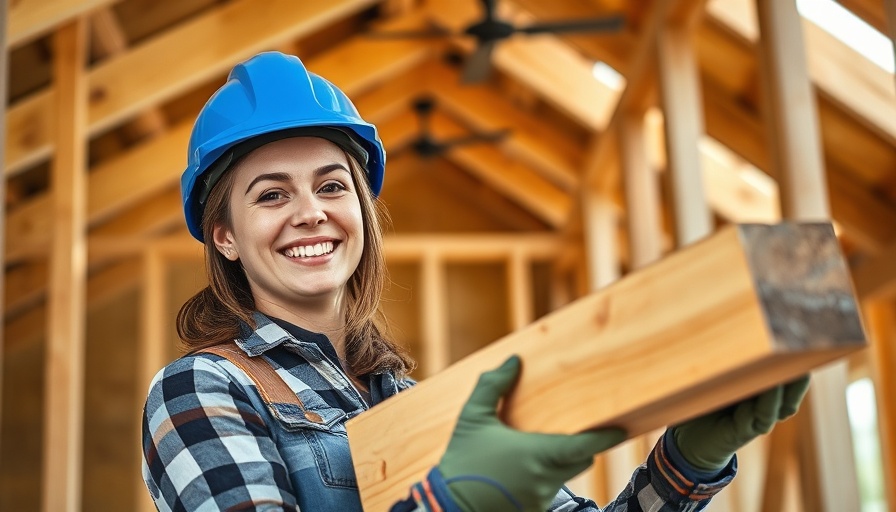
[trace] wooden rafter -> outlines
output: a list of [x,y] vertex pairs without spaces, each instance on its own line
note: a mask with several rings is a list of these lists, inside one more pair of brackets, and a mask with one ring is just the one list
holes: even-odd
[[[197,19],[180,25],[133,48],[119,58],[104,62],[91,70],[88,77],[91,100],[89,114],[89,134],[96,134],[115,125],[144,110],[174,97],[208,80],[223,74],[235,63],[257,52],[322,28],[333,21],[370,5],[373,0],[339,0],[331,2],[304,2],[297,5],[289,0],[239,0],[215,8]],[[47,90],[34,95],[26,102],[14,105],[7,114],[7,124],[19,127],[14,138],[7,134],[10,153],[6,157],[6,175],[14,174],[37,159],[36,154],[46,157],[52,150],[51,135],[53,128],[52,91]],[[184,48],[192,48],[191,59],[170,59],[169,55],[177,55]]]
[[11,3],[9,11],[9,32],[6,42],[6,47],[14,47],[25,43],[43,34],[52,30],[55,26],[88,13],[94,9],[113,4],[120,0],[22,0]]

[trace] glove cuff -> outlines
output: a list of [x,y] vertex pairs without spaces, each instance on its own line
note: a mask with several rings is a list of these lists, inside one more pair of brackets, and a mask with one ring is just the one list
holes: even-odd
[[651,477],[651,482],[664,499],[670,502],[678,504],[686,501],[697,501],[708,500],[731,482],[737,472],[737,460],[735,455],[726,467],[717,472],[702,471],[689,464],[678,451],[671,433],[670,429],[665,432],[648,458],[647,464]]
[[445,479],[437,466],[431,469],[424,480],[413,485],[411,492],[418,504],[424,504],[427,510],[441,510],[445,512],[463,512],[452,497]]

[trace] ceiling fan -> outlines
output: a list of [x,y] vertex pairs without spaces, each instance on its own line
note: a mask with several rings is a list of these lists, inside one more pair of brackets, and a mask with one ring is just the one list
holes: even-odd
[[[497,18],[495,12],[497,0],[480,0],[483,8],[484,17],[464,29],[461,34],[471,36],[476,39],[477,45],[473,53],[466,61],[462,74],[462,82],[470,84],[482,82],[487,79],[491,71],[491,56],[498,42],[515,34],[528,34],[590,32],[607,32],[620,30],[624,23],[624,16],[618,15],[594,18],[545,21],[519,27]],[[457,35],[441,27],[434,27],[423,31],[402,31],[376,32],[369,34],[375,37],[398,38],[420,38],[441,37]]]
[[499,141],[509,135],[510,130],[505,129],[487,133],[479,133],[442,140],[436,140],[430,133],[430,122],[431,114],[435,106],[435,100],[427,95],[413,101],[412,106],[418,117],[420,135],[412,142],[411,146],[416,153],[424,158],[431,158],[439,155],[448,150],[456,147],[479,143],[491,143]]

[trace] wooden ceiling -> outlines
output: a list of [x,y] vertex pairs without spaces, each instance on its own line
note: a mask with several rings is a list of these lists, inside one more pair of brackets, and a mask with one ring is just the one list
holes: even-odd
[[[6,328],[41,304],[52,225],[48,179],[54,128],[51,31],[80,14],[90,20],[88,238],[93,283],[121,267],[147,240],[184,233],[178,188],[192,121],[202,104],[234,64],[262,50],[276,49],[300,55],[310,69],[332,80],[352,97],[364,117],[378,125],[389,156],[383,200],[391,210],[396,232],[533,231],[575,235],[580,228],[579,191],[591,185],[624,208],[615,144],[612,140],[619,101],[658,103],[652,63],[645,61],[660,0],[500,0],[499,16],[520,23],[622,13],[627,19],[623,31],[595,35],[519,36],[500,42],[493,58],[495,71],[485,84],[461,85],[459,64],[474,46],[469,38],[383,39],[369,36],[372,31],[423,29],[433,26],[459,31],[482,16],[476,0],[333,0],[321,3],[286,0],[12,0],[9,12],[9,76],[5,163],[8,187],[6,241]],[[803,23],[809,70],[814,83],[833,215],[853,264],[860,293],[880,293],[896,280],[896,205],[896,96],[893,77],[808,20]],[[769,221],[780,218],[775,181],[764,172],[770,167],[761,109],[762,93],[755,48],[758,29],[751,0],[680,1],[697,18],[695,37],[707,141],[701,145],[705,192],[719,222]],[[411,147],[419,129],[411,102],[425,94],[437,100],[430,124],[437,139],[508,128],[512,134],[497,143],[466,146],[432,159],[421,158]],[[882,1],[853,0],[840,2],[880,31],[888,28]],[[645,87],[643,91],[612,87],[594,78],[591,67],[600,60]],[[649,113],[651,163],[662,174],[665,163],[660,113]],[[672,222],[665,221],[669,241],[676,239]]]

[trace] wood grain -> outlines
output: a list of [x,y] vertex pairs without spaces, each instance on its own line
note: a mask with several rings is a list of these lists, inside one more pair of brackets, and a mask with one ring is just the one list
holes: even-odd
[[408,487],[439,461],[460,410],[481,372],[496,367],[511,354],[519,354],[524,365],[519,383],[502,410],[508,425],[527,431],[570,433],[601,426],[622,426],[632,437],[722,406],[801,375],[813,368],[865,346],[865,338],[845,265],[830,223],[804,223],[767,225],[750,224],[731,226],[708,238],[679,251],[557,311],[463,359],[431,379],[348,422],[347,427],[364,508],[369,511],[384,510],[407,493]]

